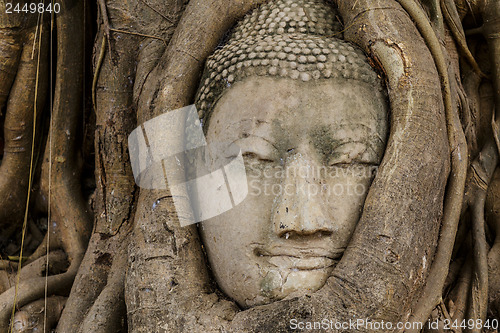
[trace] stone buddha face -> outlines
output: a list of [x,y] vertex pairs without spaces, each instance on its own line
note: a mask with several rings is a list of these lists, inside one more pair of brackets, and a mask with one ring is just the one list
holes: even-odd
[[[361,51],[342,41],[302,34],[281,35],[284,29],[294,33],[296,27],[324,27],[313,19],[317,16],[326,20],[333,15],[321,0],[274,0],[247,18],[235,34],[235,41],[218,51],[207,63],[205,86],[201,87],[198,94],[202,117],[210,111],[210,116],[204,119],[207,144],[217,148],[212,157],[214,165],[227,165],[241,150],[244,159],[249,192],[246,198],[231,210],[200,223],[200,232],[213,274],[220,288],[243,308],[269,303],[280,299],[312,293],[322,287],[340,259],[349,242],[362,212],[364,201],[385,149],[388,123],[387,114],[388,106],[379,81]],[[251,29],[259,20],[272,23],[259,25],[263,30],[253,33]],[[300,15],[305,10],[310,12],[306,15]],[[271,34],[277,28],[278,35]],[[271,26],[275,21],[278,28]]]
[[235,144],[242,150],[247,172],[249,194],[243,202],[230,211],[201,223],[201,234],[214,275],[221,289],[243,307],[249,307],[282,299],[289,295],[297,295],[315,291],[322,287],[343,254],[362,212],[363,204],[375,170],[383,155],[387,133],[387,105],[381,93],[368,84],[357,80],[334,79],[306,82],[291,79],[253,76],[233,85],[215,105],[207,131],[207,144],[216,144],[220,149],[216,155],[223,159],[232,159],[230,144]]

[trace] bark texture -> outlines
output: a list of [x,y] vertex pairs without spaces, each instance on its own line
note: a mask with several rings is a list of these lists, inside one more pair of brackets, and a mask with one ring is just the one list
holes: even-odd
[[[500,131],[497,115],[500,109],[500,2],[493,0],[470,1],[362,0],[329,1],[339,9],[345,39],[363,48],[385,79],[391,107],[389,142],[382,162],[368,194],[360,220],[348,248],[324,287],[316,292],[243,311],[217,288],[210,272],[196,226],[180,227],[179,221],[191,215],[187,199],[184,211],[176,211],[170,191],[141,189],[135,183],[130,165],[127,138],[134,128],[155,117],[192,103],[205,61],[236,22],[266,0],[126,0],[77,0],[61,3],[61,15],[49,16],[0,13],[0,123],[4,133],[0,174],[0,332],[48,331],[57,326],[56,332],[289,332],[290,319],[312,322],[326,318],[339,321],[361,318],[384,322],[498,318],[500,314],[500,175],[497,169]],[[94,35],[92,21],[98,24]]]

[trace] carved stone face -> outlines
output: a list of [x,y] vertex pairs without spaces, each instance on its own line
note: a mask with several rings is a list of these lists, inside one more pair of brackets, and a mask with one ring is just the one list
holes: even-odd
[[360,216],[366,195],[385,148],[387,133],[387,103],[379,89],[357,80],[333,79],[304,82],[287,78],[253,76],[235,84],[225,92],[214,108],[207,130],[207,143],[218,145],[217,158],[231,160],[229,145],[236,144],[243,153],[247,174],[249,193],[245,200],[230,211],[201,223],[201,234],[215,278],[220,288],[244,308],[269,303],[286,297],[312,293],[323,286],[348,244]]

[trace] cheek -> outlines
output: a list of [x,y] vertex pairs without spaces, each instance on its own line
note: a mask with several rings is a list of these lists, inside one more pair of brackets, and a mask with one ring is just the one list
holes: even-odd
[[[212,218],[202,223],[202,232],[206,237],[206,247],[220,248],[223,251],[227,251],[235,253],[244,252],[250,248],[250,244],[257,243],[263,243],[267,238],[270,231],[270,218],[272,203],[265,195],[255,195],[254,191],[260,191],[260,185],[251,184],[251,179],[248,179],[249,183],[249,191],[247,196],[240,204],[228,211],[222,214]],[[257,188],[257,190],[251,188]]]
[[244,158],[248,189],[248,193],[244,200],[230,210],[225,212],[202,223],[202,233],[206,241],[206,247],[219,248],[224,246],[238,252],[246,248],[248,244],[255,243],[261,243],[267,240],[272,229],[270,224],[272,207],[274,198],[280,193],[274,193],[279,191],[275,185],[279,185],[279,167],[274,167],[268,163]]
[[365,199],[372,181],[372,177],[369,173],[365,175],[358,172],[354,173],[344,172],[344,174],[340,174],[337,171],[334,176],[328,177],[325,181],[325,185],[324,189],[326,193],[325,198],[325,202],[331,219],[335,227],[337,235],[342,239],[348,239],[353,232],[358,222],[362,212]]
[[[259,209],[269,208],[270,213],[272,204],[273,198],[282,194],[281,191],[280,184],[283,173],[283,168],[270,163],[257,161],[254,159],[246,159],[245,161],[247,178],[249,191],[249,196],[246,200],[251,204],[253,202],[259,205]],[[266,203],[271,203],[267,205]]]

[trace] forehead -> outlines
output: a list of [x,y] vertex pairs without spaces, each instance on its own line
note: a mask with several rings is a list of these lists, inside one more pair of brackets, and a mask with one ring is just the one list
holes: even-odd
[[253,132],[275,130],[277,126],[288,133],[300,136],[304,131],[326,125],[338,134],[351,132],[357,128],[366,128],[372,133],[378,133],[381,137],[385,137],[387,122],[387,107],[385,97],[379,92],[379,88],[357,80],[333,79],[304,82],[285,78],[263,77],[251,77],[237,83],[227,90],[215,106],[210,120],[208,124],[207,136],[225,136],[229,139],[243,132]]

